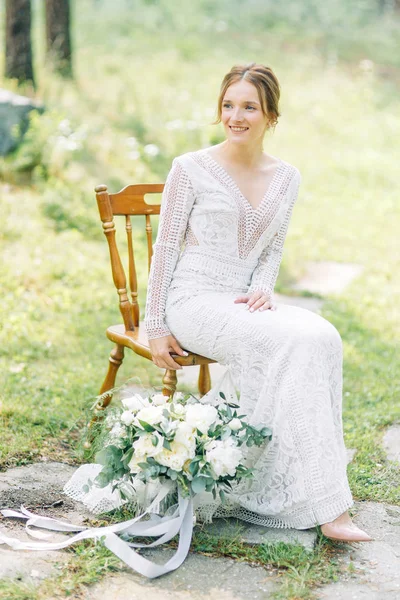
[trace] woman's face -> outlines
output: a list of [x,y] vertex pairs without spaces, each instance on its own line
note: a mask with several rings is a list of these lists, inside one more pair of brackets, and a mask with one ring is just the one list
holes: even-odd
[[269,122],[269,119],[264,115],[262,111],[257,89],[253,84],[244,79],[229,86],[224,96],[222,104],[221,120],[224,126],[227,138],[230,142],[246,144],[255,142],[258,140],[262,143],[263,138]]

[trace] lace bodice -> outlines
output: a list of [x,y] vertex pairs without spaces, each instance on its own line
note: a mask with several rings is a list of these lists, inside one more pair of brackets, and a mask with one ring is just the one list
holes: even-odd
[[[228,270],[234,265],[241,268],[243,273],[250,274],[250,281],[242,280],[243,291],[250,293],[260,290],[272,296],[282,257],[283,246],[301,178],[297,168],[280,158],[268,187],[257,208],[253,208],[243,195],[234,180],[220,164],[216,161],[206,149],[186,153],[175,158],[167,178],[162,198],[159,225],[149,278],[145,319],[145,325],[149,339],[166,336],[170,333],[165,320],[165,308],[169,289],[178,265],[188,251],[196,249],[197,270],[201,273],[201,264],[210,269],[210,259],[216,259]],[[199,290],[201,293],[201,277],[199,277]],[[226,288],[229,292],[229,283]]]

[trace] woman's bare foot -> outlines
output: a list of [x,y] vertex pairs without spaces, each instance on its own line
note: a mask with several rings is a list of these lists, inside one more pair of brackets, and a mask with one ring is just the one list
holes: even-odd
[[349,542],[368,541],[372,541],[372,538],[365,532],[356,526],[352,521],[347,510],[346,512],[341,515],[333,521],[325,524],[321,525],[321,532],[327,537],[335,540]]

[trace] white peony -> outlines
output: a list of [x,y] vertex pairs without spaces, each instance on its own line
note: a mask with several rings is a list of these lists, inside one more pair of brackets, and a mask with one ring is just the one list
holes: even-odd
[[[139,437],[133,444],[134,452],[138,457],[143,457],[150,456],[154,457],[162,451],[164,438],[157,432],[152,432]],[[153,445],[152,438],[155,436],[157,439],[157,446]]]
[[237,431],[238,430],[242,427],[242,423],[240,419],[238,418],[233,418],[228,424],[229,428],[233,431]]
[[171,451],[165,448],[158,454],[156,458],[157,462],[174,470],[179,471],[183,469],[184,464],[186,460],[194,458],[195,454],[195,448],[190,448],[174,440],[170,443],[171,447]]
[[227,475],[235,476],[236,469],[242,458],[242,452],[237,446],[235,441],[231,436],[225,440],[213,440],[206,444],[206,458],[211,466],[216,478]]
[[180,422],[177,427],[175,434],[174,441],[186,447],[191,453],[195,450],[196,444],[196,437],[195,430],[186,422]]
[[130,472],[133,473],[137,473],[142,470],[140,466],[137,464],[140,462],[144,462],[144,460],[143,456],[140,456],[134,453],[130,462],[129,463]]
[[192,405],[188,405],[186,413],[186,421],[191,427],[199,429],[204,435],[208,430],[212,423],[218,419],[218,413],[215,407],[205,404],[196,404]]
[[124,408],[131,411],[136,412],[145,407],[148,406],[148,402],[147,398],[142,398],[139,394],[135,394],[132,396],[121,399],[121,402]]
[[162,420],[164,407],[162,406],[153,406],[149,405],[149,406],[141,409],[136,415],[137,419],[145,422],[151,425],[157,424]]
[[154,405],[159,406],[165,405],[168,402],[169,398],[169,397],[162,394],[156,394],[151,398],[153,406]]
[[134,413],[129,410],[125,410],[121,415],[120,419],[122,423],[128,426],[132,424],[135,421],[135,417]]

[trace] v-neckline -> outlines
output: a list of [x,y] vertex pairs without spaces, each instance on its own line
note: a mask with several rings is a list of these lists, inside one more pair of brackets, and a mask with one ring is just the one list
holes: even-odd
[[285,167],[285,163],[282,159],[278,158],[279,162],[273,174],[268,186],[261,199],[257,207],[253,207],[253,206],[244,195],[236,182],[233,178],[221,164],[213,158],[213,156],[205,148],[203,152],[207,158],[211,161],[214,167],[227,182],[231,184],[231,186],[238,194],[244,202],[244,207],[252,213],[257,213],[263,205],[266,200],[270,195],[271,190],[272,191],[279,173]]

